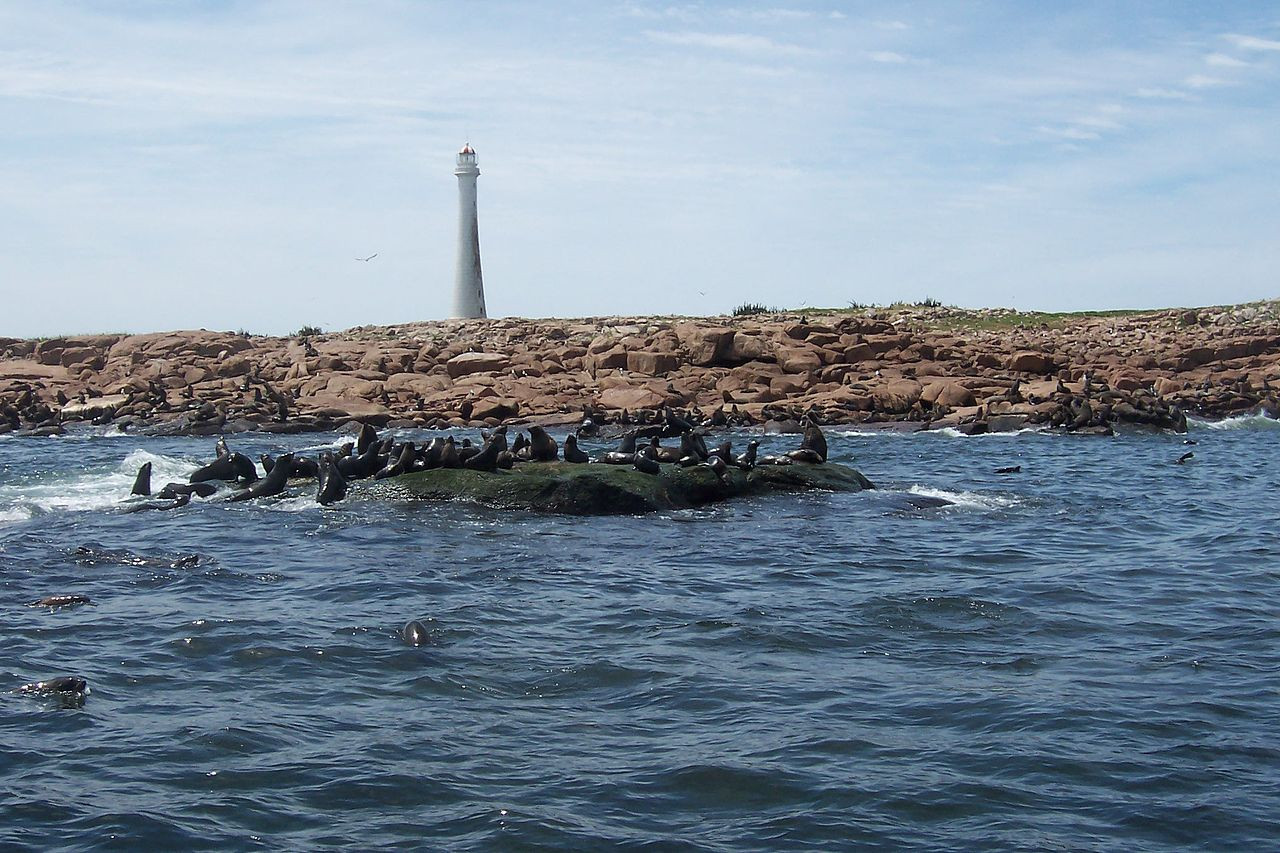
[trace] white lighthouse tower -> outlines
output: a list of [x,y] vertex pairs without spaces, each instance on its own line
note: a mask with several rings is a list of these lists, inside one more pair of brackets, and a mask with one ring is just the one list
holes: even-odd
[[459,195],[459,222],[455,284],[452,318],[487,318],[484,296],[478,233],[477,196],[477,185],[476,180],[480,173],[476,163],[476,153],[468,143],[458,152],[454,174],[458,177]]

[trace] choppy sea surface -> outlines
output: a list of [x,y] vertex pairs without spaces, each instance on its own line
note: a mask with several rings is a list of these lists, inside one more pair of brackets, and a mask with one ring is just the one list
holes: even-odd
[[[1131,434],[1109,439],[1023,434],[974,438],[829,431],[832,459],[857,466],[881,488],[871,493],[770,496],[706,509],[630,517],[572,518],[353,496],[331,509],[315,505],[313,488],[257,503],[198,502],[175,512],[119,512],[139,464],[152,461],[156,486],[212,458],[214,441],[88,434],[54,439],[0,438],[0,850],[142,849],[753,850],[1260,850],[1280,847],[1280,517],[1279,424],[1244,418],[1178,436]],[[81,706],[8,692],[26,682],[61,674],[84,675],[93,690]],[[230,437],[246,454],[337,445],[340,435]],[[89,595],[95,605],[56,610],[25,605],[57,592]],[[429,625],[432,643],[410,648],[397,634],[411,618]],[[796,446],[794,437],[765,437],[762,453]]]

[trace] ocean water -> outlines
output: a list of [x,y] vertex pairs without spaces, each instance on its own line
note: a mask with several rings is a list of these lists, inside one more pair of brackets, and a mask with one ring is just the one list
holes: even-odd
[[[335,508],[318,508],[310,490],[254,503],[195,502],[183,511],[124,514],[117,509],[142,461],[153,462],[155,485],[184,476],[213,454],[213,440],[81,435],[57,439],[0,438],[0,829],[0,850],[405,848],[455,850],[1260,850],[1280,847],[1280,478],[1276,423],[1245,418],[1178,436],[1131,434],[1109,439],[1023,434],[974,438],[829,431],[833,460],[855,465],[881,487],[872,493],[777,496],[642,517],[572,518],[486,510],[460,503],[386,502],[358,492]],[[60,673],[86,676],[93,691],[79,707],[7,691]],[[337,446],[339,435],[231,437],[245,453]],[[95,605],[59,610],[24,605],[57,592],[89,594]],[[431,645],[407,647],[397,633],[412,618],[431,627]],[[794,446],[794,438],[766,438],[762,452]]]

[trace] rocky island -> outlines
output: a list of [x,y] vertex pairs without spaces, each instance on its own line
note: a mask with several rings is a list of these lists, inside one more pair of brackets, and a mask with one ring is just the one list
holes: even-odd
[[381,426],[440,428],[518,422],[575,424],[588,412],[600,423],[640,421],[665,406],[694,410],[723,423],[795,422],[806,415],[821,424],[909,423],[915,428],[951,427],[972,433],[1041,425],[1069,432],[1108,432],[1119,423],[1180,430],[1187,415],[1218,418],[1250,412],[1280,413],[1271,383],[1280,377],[1280,306],[1268,302],[1230,307],[1068,315],[1025,314],[1003,309],[971,310],[928,305],[830,311],[781,312],[707,318],[618,317],[560,320],[505,319],[426,322],[279,337],[203,330],[130,335],[110,334],[28,340],[0,338],[0,431],[50,436],[79,421],[157,434],[213,435],[248,430],[291,432],[331,429],[353,419]]

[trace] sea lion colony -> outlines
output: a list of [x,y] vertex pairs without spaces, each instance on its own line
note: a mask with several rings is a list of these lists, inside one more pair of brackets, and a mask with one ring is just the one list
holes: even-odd
[[[169,482],[153,493],[150,462],[140,467],[124,511],[169,510],[186,506],[194,497],[209,498],[220,490],[214,483],[227,483],[235,490],[225,499],[235,502],[279,495],[295,480],[316,480],[316,502],[326,506],[344,499],[350,481],[364,479],[378,480],[434,469],[463,469],[486,472],[510,469],[518,464],[560,461],[562,455],[560,445],[544,428],[536,424],[510,438],[507,424],[482,433],[478,445],[469,438],[437,437],[426,443],[381,438],[370,424],[361,424],[355,439],[334,452],[325,450],[315,459],[292,453],[260,456],[262,477],[255,462],[218,439],[215,459],[192,473],[186,483]],[[827,458],[827,443],[821,428],[810,419],[801,424],[801,447],[780,455],[758,455],[758,441],[750,441],[743,453],[735,454],[730,440],[710,450],[704,438],[712,422],[696,425],[684,414],[666,408],[659,416],[624,432],[615,448],[592,458],[578,446],[579,436],[599,436],[600,428],[589,416],[564,441],[563,458],[566,463],[628,465],[645,474],[659,475],[662,462],[683,467],[706,466],[721,476],[730,466],[748,471],[758,465],[822,464]],[[679,446],[662,445],[663,437],[679,437]]]

